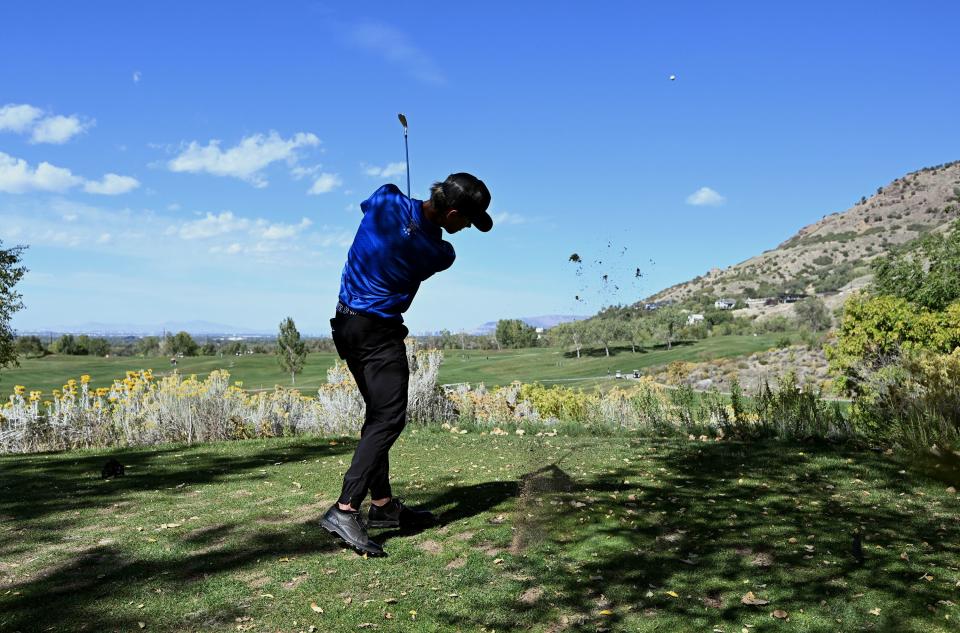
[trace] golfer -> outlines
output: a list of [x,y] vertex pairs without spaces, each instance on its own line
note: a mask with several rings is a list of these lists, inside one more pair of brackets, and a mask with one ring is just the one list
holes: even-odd
[[[382,547],[369,538],[366,527],[414,527],[428,525],[435,521],[432,513],[408,507],[393,495],[389,480],[388,452],[405,426],[409,372],[404,339],[408,333],[401,315],[408,309],[422,281],[454,264],[455,248],[443,239],[442,228],[451,234],[472,226],[486,233],[494,224],[487,212],[491,197],[484,183],[469,173],[456,173],[432,185],[430,199],[425,202],[407,197],[393,184],[384,185],[360,205],[364,214],[344,266],[335,317],[331,319],[332,335],[339,356],[346,361],[366,404],[366,415],[359,442],[344,480],[339,500],[324,514],[320,525],[358,551],[372,556],[386,555]],[[366,524],[361,520],[360,507],[369,491],[372,500]]]

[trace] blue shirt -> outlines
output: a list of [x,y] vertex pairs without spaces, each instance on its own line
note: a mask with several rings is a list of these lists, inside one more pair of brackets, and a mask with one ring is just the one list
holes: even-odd
[[363,217],[349,252],[342,274],[339,298],[342,303],[355,310],[373,315],[402,321],[401,314],[408,309],[422,281],[452,265],[456,256],[453,246],[442,239],[442,229],[423,214],[422,201],[405,197],[397,186],[389,184],[381,187],[361,204]]

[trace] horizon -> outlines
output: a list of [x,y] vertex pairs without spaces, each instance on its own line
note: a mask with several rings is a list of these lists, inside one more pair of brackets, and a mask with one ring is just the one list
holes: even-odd
[[[653,8],[620,1],[597,9],[556,11],[556,5],[491,3],[481,13],[430,2],[398,11],[301,1],[277,7],[238,2],[226,13],[217,5],[100,3],[91,8],[65,3],[2,6],[0,52],[21,62],[0,66],[0,238],[4,249],[23,243],[28,274],[17,287],[26,306],[11,319],[18,332],[83,323],[216,322],[268,332],[291,315],[302,332],[328,332],[345,255],[359,221],[359,203],[386,181],[407,189],[400,111],[408,117],[412,196],[423,199],[431,182],[463,169],[484,179],[493,194],[494,231],[446,236],[459,255],[452,269],[425,281],[404,320],[412,332],[455,331],[518,315],[590,315],[608,305],[634,303],[676,283],[750,258],[910,171],[959,159],[955,108],[960,88],[951,80],[960,45],[954,36],[960,5],[935,1],[911,5],[911,11],[864,2],[773,6],[757,2],[721,7],[689,3]],[[570,253],[583,257],[585,274],[577,277]]]

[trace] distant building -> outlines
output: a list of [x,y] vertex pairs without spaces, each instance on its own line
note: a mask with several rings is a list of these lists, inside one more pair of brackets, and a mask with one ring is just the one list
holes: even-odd
[[785,293],[778,297],[780,303],[788,304],[797,302],[807,297],[808,295],[801,293]]
[[542,327],[536,327],[535,330],[537,337],[536,335],[537,341],[541,339],[544,332],[544,328]]
[[644,310],[649,311],[654,311],[659,309],[663,307],[669,306],[674,304],[674,300],[663,300],[665,301],[652,302],[644,304]]
[[749,298],[745,300],[748,307],[758,307],[768,305],[770,300],[766,298]]
[[704,314],[690,314],[687,318],[687,325],[694,325],[700,323],[704,321]]
[[714,303],[715,308],[722,310],[730,310],[734,308],[736,304],[736,300],[726,299],[719,299]]

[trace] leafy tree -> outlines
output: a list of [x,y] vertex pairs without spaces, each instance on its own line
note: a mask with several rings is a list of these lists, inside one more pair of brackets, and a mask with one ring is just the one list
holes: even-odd
[[22,252],[27,247],[21,246],[16,246],[9,249],[0,248],[0,368],[17,365],[17,354],[14,345],[14,333],[10,326],[10,321],[14,313],[23,308],[20,294],[14,291],[14,287],[27,272],[26,268],[20,265]]
[[863,294],[854,296],[847,301],[834,345],[825,348],[832,371],[837,375],[838,385],[842,390],[855,395],[861,395],[863,385],[872,374],[897,362],[903,352],[918,351],[949,353],[960,345],[960,300],[941,312],[931,312],[925,308],[913,305],[905,299],[884,295],[872,297]]
[[655,311],[653,319],[655,329],[658,335],[666,344],[668,350],[671,349],[677,333],[686,323],[686,317],[677,306],[664,306]]
[[233,356],[246,353],[247,347],[245,343],[241,341],[231,341],[223,347],[224,354]]
[[136,353],[141,356],[150,356],[159,354],[160,350],[160,339],[155,336],[147,336],[138,340],[135,346]]
[[650,325],[647,319],[639,318],[634,318],[625,323],[624,328],[631,343],[632,350],[635,354],[637,345],[642,345],[651,335]]
[[295,375],[303,369],[307,352],[304,344],[292,318],[288,316],[280,325],[276,351],[280,367],[290,373],[292,383],[295,384]]
[[823,300],[819,297],[811,296],[795,304],[794,309],[798,323],[801,327],[805,327],[813,331],[821,331],[828,330],[832,324],[832,319],[830,313]]
[[497,323],[495,336],[500,345],[510,348],[515,348],[534,347],[536,344],[536,330],[519,319],[501,319]]
[[614,341],[627,338],[628,336],[624,322],[619,319],[607,318],[598,318],[590,321],[588,327],[589,338],[599,344],[604,348],[606,356],[610,357],[610,352],[609,348]]
[[562,346],[567,347],[571,346],[575,348],[578,360],[581,356],[581,350],[585,341],[586,335],[586,326],[584,321],[573,321],[557,325],[550,329],[550,336]]
[[216,345],[212,342],[208,340],[201,346],[200,351],[200,355],[205,356],[212,356],[216,355],[217,351]]
[[41,357],[45,355],[47,351],[39,337],[31,335],[32,336],[23,336],[16,339],[15,348],[18,355],[29,357]]
[[960,221],[954,223],[948,234],[930,233],[919,240],[915,247],[887,258],[877,258],[873,264],[875,293],[903,298],[931,310],[942,310],[960,298]]
[[190,334],[185,331],[180,331],[168,340],[168,344],[170,353],[175,355],[196,356],[199,347]]
[[92,338],[86,335],[82,335],[77,338],[77,354],[84,355],[98,356],[102,357],[110,354],[110,342],[103,338]]
[[81,349],[77,342],[76,338],[71,334],[63,334],[59,339],[52,344],[52,349],[55,353],[69,355],[76,355],[81,353],[79,350]]

